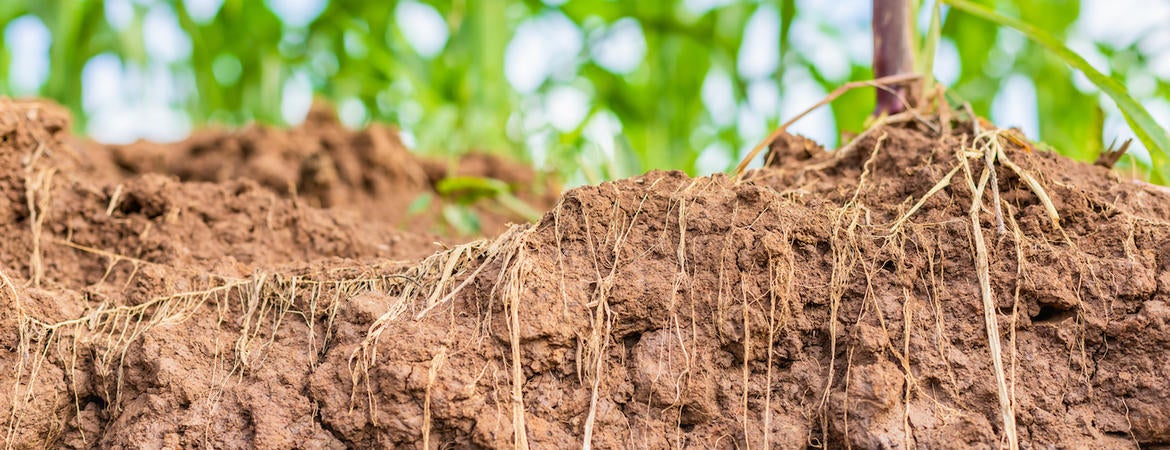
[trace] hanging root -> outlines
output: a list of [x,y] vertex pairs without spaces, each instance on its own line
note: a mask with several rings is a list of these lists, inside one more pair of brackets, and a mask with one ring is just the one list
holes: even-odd
[[422,433],[423,449],[430,449],[430,437],[432,426],[432,420],[431,403],[433,390],[437,377],[439,369],[446,363],[447,355],[447,350],[444,346],[432,359],[428,370],[427,381],[425,390]]
[[30,269],[30,278],[34,286],[39,287],[44,276],[42,237],[43,224],[46,217],[48,208],[51,203],[52,183],[53,177],[56,172],[55,168],[41,170],[35,177],[27,175],[25,180],[27,204],[29,210],[32,242],[32,250],[29,263]]
[[[615,217],[608,229],[618,231],[612,242],[612,253],[613,261],[608,276],[602,277],[598,272],[597,289],[593,298],[587,306],[593,307],[593,320],[586,350],[582,356],[593,365],[592,374],[587,371],[586,375],[592,378],[589,410],[585,421],[582,448],[588,450],[592,448],[592,439],[595,427],[596,415],[600,397],[600,391],[608,345],[612,339],[613,315],[609,308],[609,293],[621,262],[626,240],[636,224],[650,195],[646,194],[642,198],[629,220],[628,224],[622,225],[620,217]],[[663,179],[659,177],[646,188],[649,193]],[[614,212],[620,210],[616,201]]]
[[[217,367],[230,371],[229,375],[213,384],[226,385],[228,380],[262,364],[288,314],[302,315],[309,324],[316,321],[315,309],[323,290],[348,293],[374,290],[392,292],[401,290],[407,280],[400,274],[382,274],[370,273],[396,268],[398,262],[368,266],[339,268],[312,275],[296,273],[260,273],[248,279],[213,278],[206,289],[173,293],[153,298],[135,305],[117,306],[99,305],[74,318],[57,322],[31,316],[22,306],[21,294],[8,275],[0,270],[0,296],[11,297],[11,311],[19,323],[17,351],[21,355],[14,367],[13,400],[7,423],[6,442],[12,443],[21,427],[22,411],[34,398],[41,368],[52,355],[50,350],[57,346],[57,354],[66,361],[66,376],[74,391],[74,409],[80,412],[80,401],[77,397],[78,350],[92,345],[94,374],[102,383],[102,398],[108,401],[111,411],[121,411],[123,374],[127,356],[133,344],[156,326],[181,324],[192,318],[198,310],[210,306],[220,313],[221,326],[230,309],[236,315],[240,329],[233,349],[234,357],[221,367],[217,356]],[[320,340],[310,333],[311,344],[322,341],[322,347],[328,346],[329,332]],[[335,296],[329,317],[334,315],[340,298]]]
[[983,237],[979,214],[982,208],[982,194],[990,178],[990,170],[985,167],[977,184],[969,180],[969,185],[974,185],[972,204],[970,210],[970,216],[975,247],[975,261],[977,277],[979,281],[989,345],[1004,429],[1005,437],[1011,450],[1018,450],[1018,441],[1013,401],[1009,394],[1003,365],[996,305],[992,295],[990,284],[989,262],[988,251]]
[[[479,279],[487,267],[498,267],[499,275],[488,297],[500,300],[504,308],[509,329],[510,353],[506,365],[510,366],[512,389],[511,394],[514,446],[520,449],[528,449],[523,390],[525,380],[521,355],[519,309],[523,306],[520,298],[532,267],[525,251],[526,239],[535,228],[524,225],[513,227],[496,239],[477,241],[434,254],[402,274],[410,283],[402,287],[388,311],[373,322],[363,339],[349,356],[351,383],[350,410],[356,406],[359,387],[366,390],[366,404],[372,424],[379,424],[376,392],[371,382],[370,369],[378,363],[378,342],[384,331],[394,322],[408,318],[421,319],[430,315],[438,307],[447,304],[475,280]],[[431,386],[448,357],[443,349],[432,359],[428,375],[428,383],[424,407],[424,423],[423,438],[429,446],[433,418],[430,412]]]
[[[793,316],[791,305],[794,296],[796,262],[793,250],[789,247],[778,257],[770,256],[768,265],[769,273],[769,318],[767,367],[765,377],[768,388],[765,393],[764,440],[762,448],[766,449],[771,448],[772,422],[772,394],[773,370],[776,336],[787,327],[792,320]],[[781,242],[789,242],[790,236],[790,229],[784,229]]]
[[[504,288],[500,296],[508,316],[508,324],[511,355],[512,397],[514,438],[513,442],[514,448],[522,450],[529,450],[529,444],[527,438],[526,415],[523,394],[523,386],[526,379],[523,372],[522,356],[520,346],[520,332],[519,311],[523,284],[530,270],[523,245],[515,247],[515,252],[505,259],[504,265],[507,269],[502,271],[501,275]],[[500,286],[498,283],[493,289]]]
[[[1015,399],[1017,375],[1016,376],[1018,349],[1016,332],[1020,303],[1020,293],[1026,277],[1025,269],[1026,263],[1023,246],[1024,235],[1013,215],[1009,213],[1008,218],[1012,228],[1012,232],[1015,242],[1015,248],[1017,263],[1016,281],[1013,296],[1013,301],[1010,334],[1011,357],[1009,374],[1011,381],[1009,388],[1010,399]],[[1011,213],[1010,206],[1005,203],[1004,207]]]
[[[996,304],[991,286],[989,252],[983,233],[980,216],[984,209],[984,194],[989,191],[996,234],[1002,236],[1008,234],[1008,222],[1017,241],[1022,241],[1023,237],[1013,216],[1005,216],[1004,209],[1011,207],[999,197],[997,165],[1001,165],[1015,174],[1036,196],[1043,207],[1045,216],[1055,230],[1061,230],[1060,217],[1051,198],[1036,177],[1010,159],[1005,150],[1006,130],[983,131],[976,122],[972,148],[962,144],[956,154],[957,163],[906,211],[898,216],[889,226],[886,236],[891,238],[900,233],[931,198],[952,185],[956,174],[961,170],[965,173],[964,182],[973,196],[968,213],[973,239],[973,256],[983,307],[985,324],[1003,431],[1003,438],[1008,448],[1015,450],[1020,447],[1015,413],[1016,371],[1015,315],[1019,307],[1017,298],[1013,307],[1010,378],[1005,366],[998,321]],[[881,145],[883,136],[878,138],[874,151],[863,165],[861,175],[852,198],[838,213],[831,239],[834,257],[833,272],[830,280],[829,323],[830,354],[836,355],[838,310],[843,292],[857,260],[854,254],[861,254],[856,247],[854,230],[859,224],[864,206],[860,200],[871,165]],[[901,361],[906,380],[905,401],[908,409],[915,382],[908,360],[912,313],[908,302],[903,308],[904,334],[901,349],[889,348],[890,352]],[[833,391],[836,358],[830,358],[828,376],[821,400],[822,409]],[[903,418],[906,446],[913,444],[907,409]],[[936,329],[941,338],[941,305],[935,305]],[[977,177],[969,161],[978,158],[985,162]],[[879,309],[876,317],[884,330],[887,326]],[[1020,275],[1023,276],[1023,254],[1018,254]],[[827,417],[822,416],[822,432],[827,432]],[[1017,242],[1017,253],[1022,252],[1022,246]],[[903,296],[909,299],[910,294],[907,290]],[[865,133],[875,133],[874,128]],[[848,378],[845,388],[848,392]]]
[[[883,133],[878,139],[869,157],[863,165],[863,170],[856,189],[850,201],[834,212],[833,223],[830,238],[833,260],[830,276],[829,295],[829,329],[830,355],[828,373],[818,407],[821,412],[821,428],[824,442],[828,442],[828,414],[827,405],[835,382],[837,343],[839,335],[838,320],[840,305],[850,282],[850,278],[858,261],[856,255],[860,254],[857,245],[857,229],[860,224],[861,214],[865,207],[859,200],[873,165],[880,152],[881,147],[888,135]],[[848,381],[849,363],[846,368],[846,394],[848,390]],[[848,425],[846,420],[846,435]]]

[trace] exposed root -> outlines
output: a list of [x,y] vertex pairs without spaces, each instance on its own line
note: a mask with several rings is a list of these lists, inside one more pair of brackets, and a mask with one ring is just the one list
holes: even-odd
[[106,216],[112,216],[121,198],[122,193],[124,188],[123,184],[118,184],[115,188],[114,192],[111,194],[109,202],[106,211]]
[[425,390],[422,431],[422,437],[423,449],[430,449],[430,437],[432,426],[432,422],[431,401],[433,393],[433,389],[436,381],[438,372],[445,363],[447,358],[447,350],[445,347],[440,349],[433,358],[428,369],[427,382]]
[[[996,156],[991,152],[985,152],[985,166],[990,175],[990,179],[989,183],[992,194],[992,203],[995,214],[995,219],[997,236],[1003,236],[1006,232],[1000,199],[1000,193],[998,183],[998,177],[994,162]],[[1003,152],[1001,149],[996,153]]]
[[[681,430],[682,408],[680,401],[683,397],[683,390],[691,375],[694,357],[692,349],[696,347],[698,336],[694,295],[689,295],[690,338],[689,343],[683,331],[682,320],[679,316],[679,292],[685,286],[691,292],[691,276],[688,272],[687,259],[687,228],[688,218],[687,213],[689,206],[695,202],[698,196],[694,194],[699,180],[694,180],[672,195],[679,197],[677,204],[678,239],[675,251],[678,267],[672,281],[670,302],[668,310],[671,312],[670,325],[682,353],[684,366],[675,379],[675,392],[670,406],[679,408],[675,425],[681,429],[676,434],[675,446],[679,448],[684,447],[685,437]],[[666,234],[664,228],[664,239]]]
[[55,167],[38,172],[35,177],[27,176],[25,181],[27,204],[30,216],[29,222],[31,227],[32,249],[29,262],[30,270],[30,276],[33,286],[40,287],[44,272],[42,249],[42,231],[48,208],[51,203],[52,183],[53,176],[56,172]]
[[502,272],[501,277],[506,277],[506,281],[496,286],[504,285],[504,290],[500,295],[509,318],[508,322],[510,337],[511,362],[512,376],[511,385],[514,437],[514,447],[521,450],[529,449],[523,394],[523,385],[525,380],[521,355],[519,330],[520,326],[519,317],[520,300],[524,282],[530,269],[527,264],[523,246],[518,246],[514,255],[515,261],[511,254],[505,259],[504,266],[508,268]]
[[[1017,372],[1030,366],[1017,355],[1017,322],[1022,314],[1021,287],[1029,275],[1025,251],[1036,249],[1022,231],[1010,199],[1032,195],[1012,180],[1012,194],[999,199],[996,170],[1007,167],[1041,200],[1047,220],[1059,228],[1059,218],[1040,180],[1008,159],[1001,131],[980,131],[945,163],[934,149],[926,163],[934,175],[947,171],[928,191],[894,206],[875,195],[907,187],[882,178],[891,167],[883,161],[899,131],[880,126],[899,120],[925,120],[915,113],[884,117],[822,165],[861,159],[856,152],[871,150],[862,163],[853,192],[832,192],[839,204],[806,208],[780,194],[709,178],[735,190],[705,197],[703,179],[680,183],[668,198],[652,184],[632,189],[604,185],[600,203],[582,202],[579,218],[564,202],[539,225],[515,227],[498,238],[454,246],[407,268],[394,264],[353,268],[361,274],[258,271],[245,279],[211,275],[182,280],[197,286],[130,305],[93,304],[82,316],[64,320],[25,307],[32,288],[16,285],[0,270],[0,293],[11,293],[19,330],[17,370],[6,438],[22,435],[22,411],[41,404],[47,370],[64,367],[75,405],[62,416],[83,414],[78,393],[94,386],[112,416],[130,404],[132,386],[137,344],[152,330],[197,319],[219,329],[213,345],[211,415],[231,407],[233,390],[277,354],[281,329],[300,316],[307,324],[309,365],[315,368],[330,347],[334,319],[349,297],[372,290],[392,298],[348,354],[350,410],[367,407],[369,416],[355,418],[369,433],[399,433],[400,423],[380,423],[396,405],[377,405],[400,394],[383,392],[387,366],[405,363],[385,355],[409,320],[441,325],[449,310],[452,329],[472,332],[422,350],[426,355],[409,360],[403,395],[422,396],[421,432],[408,420],[406,432],[429,449],[450,433],[467,433],[446,416],[454,399],[443,390],[464,382],[460,342],[490,339],[482,371],[464,388],[494,421],[507,434],[485,436],[491,444],[526,448],[546,443],[534,416],[551,398],[534,396],[535,385],[573,390],[571,423],[559,418],[553,433],[566,434],[586,448],[612,442],[614,418],[663,420],[677,447],[712,444],[699,439],[712,428],[729,433],[713,443],[768,448],[800,432],[814,446],[855,446],[873,437],[866,413],[880,408],[879,438],[910,449],[937,438],[930,435],[955,417],[975,417],[983,434],[982,412],[964,407],[974,392],[982,406],[987,379],[970,381],[972,371],[994,371],[1001,437],[1010,449],[1036,428],[1016,430]],[[1011,261],[995,261],[983,227],[993,208],[998,232],[1015,237],[1016,281],[1010,329],[1001,331],[992,277]],[[953,311],[946,301],[973,288],[968,261],[974,262],[991,362],[965,360],[954,353],[983,345],[970,334],[969,316],[966,303]],[[637,333],[652,331],[671,346],[666,372],[643,371]],[[124,261],[136,270],[153,262],[46,236],[29,260],[40,264],[40,247],[49,243],[108,258],[107,277]],[[638,292],[628,288],[645,257],[658,274],[641,288],[657,310],[622,323]],[[1088,313],[1077,317],[1078,341],[1067,343],[1068,362],[1088,371],[1085,329],[1097,325]],[[44,220],[52,174],[28,183],[33,223]],[[548,342],[531,320],[548,306],[579,329],[557,329]],[[1133,265],[1147,264],[1149,250],[1131,218],[1123,252]],[[1099,283],[1087,257],[1073,262],[1092,297],[1117,274],[1109,271]],[[944,189],[965,200],[962,184],[971,192],[971,205],[937,205]],[[971,247],[943,242],[970,229]],[[1009,334],[1010,361],[1005,364],[1001,333]],[[640,397],[646,390],[637,374],[654,383],[645,402]],[[208,424],[202,442],[211,446],[215,430]],[[867,378],[866,370],[881,370],[879,384]],[[120,191],[116,191],[105,210],[115,212]],[[862,395],[881,394],[878,406]],[[197,314],[210,308],[219,320]],[[569,360],[562,373],[548,369]],[[645,411],[632,411],[634,402],[645,403]],[[916,129],[947,130],[937,124]],[[363,324],[368,310],[357,310]]]
[[[789,249],[777,257],[771,257],[768,264],[770,285],[769,294],[769,318],[767,367],[765,377],[768,388],[765,393],[764,439],[762,448],[767,449],[771,448],[772,422],[772,385],[776,336],[787,327],[792,318],[791,301],[795,294],[795,254]],[[780,239],[784,242],[789,242],[789,230],[785,229]]]
[[[969,151],[964,144],[956,156],[958,162],[904,213],[889,225],[887,238],[892,238],[907,226],[929,199],[950,186],[956,173],[965,171],[965,183],[974,196],[968,214],[972,229],[973,253],[983,304],[984,316],[1003,425],[1004,440],[1010,449],[1018,449],[1018,434],[1015,421],[1016,345],[1015,331],[1019,308],[1018,287],[1012,315],[1010,378],[1003,362],[996,305],[991,291],[989,254],[982,232],[979,215],[984,210],[983,194],[990,188],[991,210],[995,215],[995,228],[998,235],[1007,234],[1009,220],[1017,240],[1018,275],[1022,280],[1024,264],[1021,243],[1024,239],[1014,218],[1010,214],[1005,222],[1003,209],[1009,207],[999,197],[997,163],[1007,167],[1037,196],[1045,211],[1046,219],[1063,235],[1059,214],[1047,192],[1037,179],[1007,156],[1002,139],[1007,139],[1003,130],[982,131],[977,121],[974,125],[977,132]],[[878,138],[873,152],[864,164],[852,199],[839,210],[831,236],[834,261],[830,282],[829,319],[830,358],[827,379],[821,398],[822,432],[827,433],[827,417],[823,411],[835,384],[838,326],[838,309],[852,269],[856,249],[854,229],[861,223],[869,224],[865,206],[859,201],[884,136]],[[908,301],[903,310],[903,340],[901,349],[888,349],[902,363],[906,384],[903,400],[908,408],[916,381],[909,366],[909,337],[912,332],[912,313]],[[934,300],[935,332],[941,358],[947,360],[943,333],[941,305]],[[903,426],[907,447],[913,442],[908,409],[903,414]],[[968,159],[983,159],[982,173],[976,178]],[[930,269],[932,285],[939,286],[944,281],[934,280],[936,271]],[[879,309],[877,320],[888,334],[884,319]],[[957,386],[954,373],[947,364],[952,386]],[[826,168],[836,163],[837,157],[821,163]],[[862,137],[873,134],[878,127],[866,129]],[[929,264],[934,265],[934,254],[927,251]],[[940,297],[933,288],[931,298]],[[1071,242],[1065,234],[1065,242]],[[908,291],[903,294],[909,300]]]
[[904,224],[908,220],[924,205],[927,200],[937,193],[950,185],[952,177],[961,169],[961,165],[957,165],[950,171],[924,195],[904,214],[891,225],[889,232],[890,235],[896,234]]
[[1010,160],[1007,156],[999,137],[1002,130],[996,130],[976,137],[975,142],[979,142],[980,138],[984,139],[986,147],[983,152],[993,152],[996,160],[1013,171],[1033,192],[1039,198],[1052,225],[1055,230],[1061,230],[1060,217],[1051,199],[1041,184],[1028,172]]
[[[219,384],[261,365],[287,315],[293,313],[306,317],[307,322],[314,322],[314,308],[326,287],[336,292],[354,292],[370,290],[395,291],[407,283],[400,274],[372,275],[367,271],[383,267],[376,265],[361,268],[364,272],[356,276],[344,274],[357,268],[341,268],[312,276],[297,274],[260,274],[248,279],[217,279],[206,289],[176,293],[154,298],[136,305],[118,306],[99,305],[77,318],[55,322],[30,316],[22,306],[22,295],[6,274],[0,272],[19,324],[18,351],[22,356],[14,367],[13,401],[8,420],[7,441],[11,443],[21,425],[22,411],[30,402],[38,385],[41,369],[53,355],[51,348],[66,349],[60,357],[64,360],[66,375],[74,391],[74,409],[80,413],[80,400],[76,398],[77,389],[78,349],[93,345],[93,374],[105,381],[100,388],[112,411],[121,411],[123,372],[130,347],[155,326],[181,324],[192,318],[197,311],[209,305],[223,314],[234,306],[242,308],[238,313],[240,329],[230,366],[219,367],[230,372]],[[311,335],[309,341],[328,346],[328,332],[323,340]]]
[[996,306],[990,286],[989,261],[987,248],[985,244],[979,217],[982,206],[982,194],[990,178],[990,171],[986,167],[972,193],[973,197],[970,213],[972,232],[975,245],[975,266],[982,296],[984,313],[989,343],[1004,429],[1004,436],[1010,449],[1018,450],[1018,441],[1013,400],[1009,395],[1003,366]]
[[[583,355],[593,368],[590,405],[584,426],[582,447],[587,450],[591,448],[601,384],[607,348],[612,335],[612,323],[614,319],[608,305],[609,293],[620,263],[622,250],[627,238],[637,222],[649,195],[648,193],[641,200],[626,226],[622,227],[617,223],[611,224],[610,230],[619,230],[612,246],[613,263],[609,275],[597,280],[597,289],[593,298],[588,305],[594,308],[591,332],[586,350]],[[661,178],[652,183],[647,190],[652,190]]]
[[[1014,290],[1011,323],[1009,336],[1011,349],[1010,371],[1009,375],[1011,380],[1009,388],[1009,397],[1014,400],[1016,396],[1016,384],[1017,378],[1016,374],[1017,364],[1017,323],[1019,315],[1020,295],[1026,276],[1025,270],[1026,260],[1023,250],[1024,235],[1012,213],[1007,215],[1011,225],[1015,243],[1015,250],[1017,258],[1017,277]],[[1004,206],[1011,213],[1010,205],[1005,202]]]
[[860,81],[847,83],[830,92],[826,97],[780,126],[751,150],[737,166],[734,175],[736,179],[740,177],[754,158],[781,135],[793,124],[820,107],[830,103],[851,90],[863,87],[874,87],[880,89],[889,89],[885,86],[914,82],[919,79],[921,75],[913,74],[900,74],[867,81]]
[[851,155],[862,141],[882,130],[887,126],[910,122],[914,119],[913,112],[906,112],[893,115],[883,115],[878,117],[864,130],[847,143],[832,153],[833,157],[823,162],[808,165],[801,168],[803,172],[819,171],[834,167],[844,161],[846,156]]
[[[398,299],[379,317],[370,326],[365,337],[349,357],[349,365],[351,373],[351,409],[355,406],[359,385],[366,388],[367,406],[373,423],[378,424],[378,409],[369,377],[369,370],[378,360],[377,345],[380,337],[387,327],[412,308],[418,308],[417,318],[424,316],[439,305],[445,304],[473,280],[487,266],[501,257],[510,258],[505,250],[514,252],[530,228],[523,226],[515,226],[497,239],[476,241],[434,254],[398,276],[410,282],[402,286],[397,295]],[[461,274],[471,272],[463,282],[448,291]],[[424,295],[423,305],[418,305]]]
[[906,449],[913,448],[913,435],[909,420],[910,412],[911,398],[916,381],[911,368],[910,357],[910,337],[912,332],[913,316],[913,311],[910,293],[908,287],[903,287],[903,343],[901,363],[904,374],[904,397],[903,422],[904,444]]
[[[829,321],[830,357],[827,378],[818,408],[822,411],[821,416],[821,424],[824,442],[828,442],[828,412],[826,408],[835,381],[839,309],[856,261],[854,254],[858,254],[856,230],[860,223],[860,215],[864,208],[859,202],[860,194],[864,189],[866,180],[879,153],[882,144],[888,135],[883,134],[877,141],[869,157],[863,165],[863,170],[852,198],[836,212],[830,241],[832,249],[833,259],[829,290]],[[846,402],[848,398],[848,377],[849,367],[846,366]],[[848,224],[843,223],[846,217],[850,217]],[[846,434],[848,425],[846,418]],[[845,406],[847,418],[847,403]]]
[[[741,311],[743,331],[743,348],[742,359],[743,363],[741,368],[742,382],[742,390],[741,405],[742,421],[741,425],[746,436],[750,427],[750,411],[748,402],[749,396],[750,375],[751,375],[750,363],[752,360],[752,345],[750,321],[750,311],[748,295],[746,288],[747,282],[744,275],[741,271],[740,277],[741,299]],[[745,447],[750,449],[750,440],[745,439]]]
[[[951,341],[947,338],[943,322],[944,311],[940,299],[944,295],[940,292],[945,283],[945,275],[941,261],[945,259],[945,255],[940,254],[936,261],[935,250],[941,253],[942,245],[938,241],[941,237],[936,236],[933,247],[926,252],[929,282],[924,281],[927,286],[926,291],[929,298],[934,319],[935,342],[939,360],[944,361],[947,375],[951,388],[950,394],[954,397],[958,397],[958,381],[953,367],[947,355],[947,344]],[[916,235],[920,242],[931,242],[924,233],[919,232],[916,228]]]

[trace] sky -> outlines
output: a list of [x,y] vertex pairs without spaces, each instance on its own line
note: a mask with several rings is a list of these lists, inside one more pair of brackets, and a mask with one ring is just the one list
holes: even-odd
[[[150,7],[142,27],[151,63],[144,67],[126,65],[111,55],[97,55],[82,71],[83,106],[89,117],[86,133],[101,142],[124,143],[139,139],[170,141],[183,139],[192,129],[186,113],[174,105],[186,94],[165,64],[186,58],[195,44],[180,31],[174,11],[166,3],[153,0],[105,0],[106,17],[116,27],[126,27],[133,15],[133,2]],[[767,135],[768,118],[786,120],[819,101],[826,93],[805,70],[788,70],[780,84],[770,78],[778,66],[779,11],[765,6],[748,20],[736,73],[711,72],[704,83],[700,97],[713,118],[735,126],[746,142],[755,142]],[[1140,42],[1165,55],[1153,58],[1152,73],[1131,80],[1131,90],[1153,89],[1153,76],[1170,80],[1170,12],[1170,2],[1135,0],[1086,0],[1068,44],[1097,67],[1107,70],[1104,57],[1091,45],[1095,41],[1131,46],[1146,31],[1153,30],[1152,36]],[[832,23],[846,36],[868,36],[870,7],[847,8],[832,0],[799,0],[791,37],[796,47],[830,78],[845,77],[852,61],[869,61],[871,49],[868,39],[843,42],[826,34],[817,24]],[[541,84],[573,62],[566,57],[580,52],[585,40],[580,29],[561,14],[541,14],[518,26],[505,54],[505,75],[519,93],[533,95]],[[4,31],[13,59],[9,80],[15,95],[34,93],[47,77],[50,34],[40,19],[27,15],[10,22]],[[1018,126],[1029,136],[1040,138],[1035,87],[1027,77],[1013,76],[1003,85],[992,106],[991,119],[1002,126]],[[647,51],[640,27],[636,20],[624,19],[612,24],[606,39],[592,50],[594,61],[617,74],[635,70]],[[431,6],[407,0],[396,7],[394,15],[409,43],[424,57],[442,51],[448,37],[445,21]],[[586,117],[591,99],[585,91],[565,85],[529,102],[538,121],[562,130],[575,129]],[[283,118],[291,124],[301,122],[313,97],[307,75],[292,76],[284,86]],[[291,27],[304,26],[321,13],[327,0],[266,0],[266,4]],[[825,107],[797,123],[791,130],[832,146],[838,140],[831,112]],[[592,118],[584,135],[612,156],[612,136],[620,131],[620,120],[605,115]],[[960,69],[956,46],[944,39],[936,56],[935,75],[943,84],[956,81]],[[728,166],[732,152],[716,146],[704,150],[699,160],[700,172],[715,172]],[[182,0],[182,4],[196,20],[210,20],[218,10],[223,0]],[[1119,113],[1105,100],[1109,112],[1104,136],[1131,136]],[[360,102],[340,103],[339,116],[346,123],[357,126],[366,118]],[[736,105],[730,92],[735,74],[748,80],[748,104]],[[1146,104],[1160,124],[1170,123],[1170,103],[1160,99]],[[732,0],[684,0],[684,5],[697,14]],[[239,63],[216,61],[215,76],[239,76]],[[997,44],[1009,51],[1020,46],[1024,37],[1005,32]],[[1077,85],[1088,91],[1096,89],[1081,75]],[[1142,157],[1143,148],[1131,148],[1131,153]],[[404,139],[409,143],[413,139],[407,126]],[[924,29],[928,18],[925,14],[919,19]],[[542,143],[531,141],[538,154]]]

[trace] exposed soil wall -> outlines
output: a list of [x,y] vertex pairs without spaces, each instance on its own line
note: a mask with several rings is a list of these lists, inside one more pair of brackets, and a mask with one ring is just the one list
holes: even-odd
[[[213,175],[182,175],[198,161],[126,146],[119,164],[103,166],[101,154],[69,143],[66,115],[50,104],[3,101],[0,105],[0,303],[11,313],[0,315],[0,397],[6,446],[285,448],[451,447],[740,448],[935,448],[1006,447],[1010,435],[1024,448],[1125,448],[1170,445],[1170,306],[1170,196],[1164,189],[1124,180],[1106,170],[1018,146],[1014,138],[959,122],[914,122],[875,128],[846,150],[831,152],[789,135],[774,143],[767,166],[736,179],[663,172],[568,191],[535,224],[510,227],[498,237],[435,249],[431,237],[397,230],[394,219],[369,217],[368,206],[386,192],[345,181],[335,204],[278,187],[312,180],[274,169],[281,179],[252,175],[250,157],[225,158]],[[297,132],[250,131],[185,146],[228,154],[309,133],[311,123]],[[372,155],[354,140],[397,142],[391,131],[375,128],[321,145],[335,162]],[[426,189],[429,172],[386,164],[384,185]],[[154,158],[150,168],[124,163]],[[286,169],[312,159],[287,158]]]

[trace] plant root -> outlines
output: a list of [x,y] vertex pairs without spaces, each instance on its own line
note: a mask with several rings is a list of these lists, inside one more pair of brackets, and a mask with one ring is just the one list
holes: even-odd
[[1018,450],[1018,440],[1013,400],[1009,395],[1003,365],[996,305],[991,293],[988,251],[983,237],[979,214],[982,208],[982,194],[990,178],[990,168],[985,168],[980,177],[975,189],[972,193],[973,197],[970,213],[972,232],[975,245],[975,268],[980,287],[988,338],[1005,435],[1010,450]]

